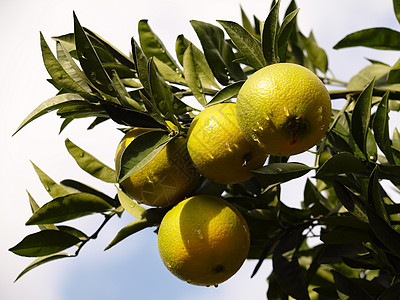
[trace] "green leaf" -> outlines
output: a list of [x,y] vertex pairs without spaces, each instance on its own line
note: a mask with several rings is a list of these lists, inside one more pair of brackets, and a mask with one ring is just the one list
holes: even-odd
[[302,176],[306,174],[310,171],[314,169],[314,168],[308,166],[301,163],[296,163],[271,163],[258,169],[252,171],[256,179],[258,179],[263,186],[266,187],[272,184],[285,182]]
[[115,237],[110,243],[104,250],[107,250],[114,246],[121,241],[131,235],[139,231],[148,227],[154,226],[153,222],[148,221],[150,220],[144,219],[137,219],[132,222],[128,224],[119,231]]
[[147,20],[140,20],[138,24],[138,28],[140,44],[143,51],[148,58],[155,57],[166,64],[170,67],[176,72],[181,74],[182,73],[172,56],[171,56],[162,42],[154,33],[151,29],[149,25]]
[[395,14],[396,17],[399,23],[400,23],[400,4],[399,0],[393,0],[393,6]]
[[114,68],[111,72],[112,76],[112,81],[116,90],[117,95],[122,105],[131,108],[135,109],[139,111],[142,111],[143,109],[138,102],[131,98],[123,83],[116,70]]
[[69,234],[74,236],[78,238],[82,241],[88,240],[88,236],[80,230],[70,226],[60,225],[59,226],[58,224],[57,229],[61,231]]
[[75,92],[87,93],[88,91],[77,83],[71,77],[64,69],[57,60],[51,51],[44,38],[42,34],[40,34],[40,40],[43,59],[46,68],[49,74],[56,84],[65,89],[70,91]]
[[64,140],[68,151],[82,169],[91,175],[103,181],[110,183],[116,183],[116,177],[115,170],[107,166],[101,162],[96,158],[73,143],[68,139]]
[[94,213],[104,212],[112,209],[112,206],[103,199],[95,195],[87,193],[76,193],[57,198],[43,205],[40,209],[36,211],[26,223],[26,225],[52,224],[74,219]]
[[319,69],[324,73],[326,73],[328,68],[328,58],[326,53],[323,49],[318,46],[316,42],[312,32],[311,32],[309,37],[307,39],[305,36],[301,35],[303,44],[307,52],[309,58],[313,64],[315,66]]
[[373,127],[375,139],[379,147],[385,155],[388,161],[392,164],[394,163],[389,134],[389,110],[388,103],[389,93],[387,92],[382,98],[379,104],[373,120]]
[[54,181],[38,167],[32,162],[31,162],[40,180],[48,193],[54,198],[65,196],[69,194],[69,192],[60,185],[58,184]]
[[396,83],[400,83],[400,59],[392,66],[388,75],[387,81],[394,84]]
[[238,94],[240,89],[244,83],[245,82],[243,79],[242,81],[238,81],[232,84],[227,86],[222,89],[208,102],[206,106],[209,106],[221,103],[226,101],[232,98],[237,97]]
[[59,259],[68,257],[72,257],[70,255],[66,253],[59,252],[57,253],[56,253],[45,256],[40,257],[36,259],[23,270],[17,277],[14,282],[15,282],[28,272],[33,269],[45,263]]
[[360,220],[364,222],[368,222],[368,218],[366,209],[367,209],[366,203],[365,203],[355,195],[345,186],[336,179],[333,184],[334,190],[339,200],[348,211]]
[[224,40],[224,32],[219,28],[211,24],[204,22],[193,20],[190,23],[194,29],[201,43],[206,59],[216,78],[222,85],[229,85],[230,77],[234,80],[244,80],[248,77],[244,73],[239,64],[234,62],[235,56],[230,45]]
[[366,145],[367,141],[367,137],[370,119],[371,114],[372,96],[375,80],[372,80],[370,84],[365,88],[356,101],[352,116],[351,123],[351,132],[354,139],[356,143],[362,152],[368,157]]
[[360,287],[353,281],[345,276],[334,270],[331,270],[332,274],[333,274],[334,278],[335,285],[338,291],[343,294],[348,296],[348,299],[363,299],[368,300],[368,299],[372,300],[373,298],[364,290]]
[[256,70],[260,69],[267,65],[264,58],[260,41],[253,36],[244,28],[240,25],[236,23],[231,21],[227,21],[219,20],[218,22],[221,24],[230,37],[232,41],[240,52],[244,57],[247,63],[251,66]]
[[70,53],[69,53],[61,42],[57,42],[56,45],[57,57],[58,61],[62,67],[75,82],[82,88],[88,92],[91,92],[91,89],[89,85],[91,85],[90,81],[89,81],[85,75],[77,65],[73,59]]
[[257,34],[251,23],[249,19],[245,13],[242,6],[240,4],[241,17],[243,28],[253,35],[253,36],[257,36]]
[[277,45],[277,37],[279,29],[279,12],[280,0],[278,0],[273,6],[270,11],[265,21],[262,33],[262,44],[263,54],[267,64],[271,64],[279,62],[278,52]]
[[180,63],[183,65],[183,57],[185,52],[190,44],[192,48],[193,58],[196,64],[198,75],[200,79],[202,86],[209,89],[215,88],[219,89],[218,83],[216,81],[213,73],[202,51],[199,49],[182,35],[179,35],[176,41],[176,52]]
[[167,144],[172,138],[166,132],[162,131],[151,131],[142,134],[134,139],[126,148],[121,157],[121,167],[120,174],[118,174],[118,181],[121,182],[133,174],[141,169],[155,157]]
[[206,106],[207,102],[205,97],[205,93],[201,82],[199,74],[202,70],[199,70],[199,66],[196,62],[194,57],[192,45],[189,45],[186,50],[183,56],[183,60],[184,74],[187,84],[197,101],[204,107]]
[[172,83],[176,83],[182,85],[187,85],[185,78],[183,77],[182,73],[178,72],[174,70],[168,65],[160,60],[156,57],[153,57],[154,62],[156,66],[157,70],[160,75],[164,80]]
[[372,231],[380,242],[390,250],[391,254],[400,257],[400,234],[394,229],[381,217],[372,209],[368,208],[367,210],[368,218],[369,223]]
[[20,126],[17,129],[13,135],[14,135],[20,130],[28,124],[37,118],[45,114],[63,107],[69,105],[73,102],[83,103],[87,103],[85,99],[81,96],[77,94],[71,93],[67,93],[63,94],[60,94],[49,99],[42,103],[24,119]]
[[80,242],[80,239],[76,237],[65,232],[60,231],[56,230],[42,230],[42,231],[28,235],[23,240],[13,247],[8,250],[20,256],[35,257],[44,256],[52,254],[60,251],[75,245]]
[[151,96],[151,91],[148,73],[148,60],[142,49],[140,47],[138,43],[132,38],[131,41],[131,45],[133,56],[135,62],[136,68],[138,75],[138,77],[144,89],[149,96]]
[[398,83],[392,84],[388,83],[387,79],[391,68],[386,65],[378,63],[373,64],[369,65],[361,70],[358,74],[352,77],[349,82],[347,88],[350,90],[357,90],[364,89],[375,78],[375,87],[385,90],[396,91],[400,91],[400,84]]
[[143,212],[147,209],[144,208],[135,201],[132,199],[121,190],[117,188],[118,196],[118,198],[120,202],[122,207],[130,214],[135,217],[139,219],[143,217],[142,216]]
[[76,48],[80,63],[87,77],[95,87],[104,93],[116,97],[117,95],[115,88],[109,76],[103,67],[99,57],[91,42],[83,29],[80,24],[77,17],[74,12],[74,31]]
[[127,67],[134,70],[135,68],[134,62],[128,57],[124,54],[118,49],[112,45],[107,41],[96,33],[91,30],[87,29],[89,28],[84,28],[84,30],[90,38],[92,41],[96,41],[98,43],[97,44],[101,45],[103,49],[104,49],[112,55],[115,60]]
[[350,47],[362,46],[376,49],[385,50],[400,50],[400,32],[387,28],[380,27],[378,28],[371,28],[362,30],[352,33],[348,35],[337,43],[333,48],[336,49],[340,49]]
[[92,194],[97,196],[103,199],[113,206],[117,206],[118,204],[116,200],[101,192],[89,186],[77,181],[69,179],[65,179],[67,180],[62,180],[60,183],[65,186],[72,188],[76,191]]
[[[31,207],[32,213],[35,213],[40,207],[30,194],[31,193],[27,192],[28,194],[29,202]],[[39,229],[42,230],[50,229],[53,230],[57,230],[56,226],[55,226],[52,224],[46,224],[42,225],[38,225]]]
[[279,29],[278,34],[277,43],[278,55],[280,62],[282,62],[286,61],[286,55],[288,42],[290,38],[293,28],[295,25],[296,21],[296,17],[299,11],[299,7],[286,15]]

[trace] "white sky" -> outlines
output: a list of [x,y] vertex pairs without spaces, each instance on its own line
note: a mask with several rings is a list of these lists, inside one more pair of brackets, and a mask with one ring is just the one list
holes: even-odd
[[[101,251],[121,227],[132,220],[127,215],[110,223],[95,242],[91,242],[82,251],[79,258],[49,263],[30,272],[14,284],[13,281],[19,272],[30,263],[32,259],[19,257],[6,250],[18,242],[27,234],[37,230],[23,225],[30,215],[26,189],[41,205],[49,200],[30,164],[30,159],[56,181],[71,178],[81,181],[114,195],[114,188],[92,178],[79,169],[64,147],[64,140],[68,138],[112,167],[116,146],[121,136],[110,121],[91,131],[84,131],[91,121],[85,120],[73,123],[62,134],[57,135],[61,121],[55,114],[49,114],[33,122],[15,136],[10,136],[26,116],[43,101],[53,96],[56,91],[46,81],[48,76],[42,62],[39,43],[39,31],[42,31],[49,45],[54,49],[51,37],[73,31],[72,10],[76,12],[81,24],[98,33],[124,52],[129,53],[131,35],[137,37],[137,24],[140,19],[148,19],[150,25],[173,54],[176,35],[183,33],[190,40],[198,43],[188,20],[195,19],[213,23],[218,19],[240,21],[240,3],[249,17],[254,14],[260,19],[265,19],[271,1],[254,1],[210,0],[194,1],[180,0],[166,1],[144,0],[85,1],[23,0],[1,0],[0,5],[0,35],[2,39],[0,54],[2,60],[0,97],[2,105],[0,112],[0,160],[2,168],[0,175],[1,188],[0,233],[0,295],[2,299],[21,300],[29,298],[45,300],[92,299],[125,299],[144,296],[148,299],[244,299],[265,299],[266,279],[270,271],[270,262],[266,262],[254,279],[249,278],[256,262],[247,262],[236,276],[216,289],[191,286],[175,278],[163,267],[156,248],[156,236],[150,229],[133,236],[106,252]],[[365,57],[377,59],[393,65],[399,55],[393,52],[376,51],[363,48],[339,50],[332,50],[332,46],[347,34],[360,29],[379,26],[385,26],[400,30],[393,13],[391,1],[339,0],[332,1],[310,0],[298,0],[299,13],[298,22],[303,33],[308,34],[311,29],[320,45],[327,51],[331,69],[338,78],[346,80],[367,64]],[[95,217],[80,220],[76,223],[78,228],[83,227],[89,235],[102,220]],[[299,204],[298,190],[294,193],[286,192],[294,206]],[[290,1],[282,1],[283,12]]]

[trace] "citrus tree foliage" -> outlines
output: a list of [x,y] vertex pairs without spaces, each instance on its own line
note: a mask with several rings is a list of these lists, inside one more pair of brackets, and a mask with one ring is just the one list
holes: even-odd
[[[392,194],[398,195],[400,182],[400,135],[397,129],[389,132],[389,113],[400,110],[400,60],[392,66],[373,60],[346,84],[329,76],[327,54],[318,45],[312,33],[305,35],[297,28],[296,17],[299,12],[294,0],[287,8],[282,21],[278,18],[281,1],[274,1],[265,21],[254,17],[251,21],[242,9],[242,23],[221,20],[215,25],[196,20],[190,22],[201,44],[201,50],[182,35],[177,37],[175,53],[171,53],[152,30],[147,20],[141,20],[138,25],[138,36],[131,39],[131,53],[126,55],[94,32],[82,26],[74,13],[74,32],[53,38],[57,53],[51,51],[44,37],[40,37],[44,64],[50,76],[49,82],[58,89],[58,93],[38,106],[22,123],[17,131],[44,114],[54,111],[63,119],[60,132],[76,118],[93,118],[90,129],[105,121],[112,120],[118,128],[139,127],[163,129],[144,134],[129,145],[121,159],[122,170],[119,174],[67,139],[65,145],[80,167],[94,177],[114,185],[136,172],[148,162],[169,142],[179,135],[185,135],[195,114],[185,99],[195,98],[203,107],[234,100],[245,79],[258,69],[273,63],[292,62],[305,66],[318,74],[324,83],[342,86],[330,91],[332,101],[343,98],[345,103],[340,109],[334,109],[329,130],[313,152],[315,164],[310,166],[289,157],[270,157],[264,166],[254,171],[254,179],[239,184],[223,185],[203,179],[194,193],[221,195],[239,209],[249,224],[251,235],[251,250],[248,258],[258,260],[252,276],[256,274],[264,260],[272,259],[273,271],[268,276],[268,299],[286,299],[290,296],[297,299],[396,299],[400,292],[400,204],[395,202],[382,181],[391,183]],[[39,265],[58,259],[77,256],[86,243],[95,238],[110,218],[121,215],[125,210],[132,215],[132,222],[121,229],[104,249],[109,249],[136,232],[149,227],[157,228],[168,208],[145,208],[135,203],[119,189],[111,197],[88,185],[69,179],[56,183],[38,167],[33,166],[52,200],[40,207],[29,193],[29,202],[33,213],[25,225],[39,225],[39,231],[29,235],[10,249],[14,254],[36,258],[17,278]],[[334,49],[361,46],[384,50],[400,50],[400,32],[385,28],[371,28],[349,34],[335,45]],[[281,198],[281,184],[303,176],[308,176],[298,200],[302,208],[288,207]],[[102,214],[104,218],[97,231],[89,235],[76,228],[61,224],[66,221],[91,214]],[[393,0],[394,16],[400,21],[400,1]],[[306,241],[319,236],[320,242],[312,245]]]

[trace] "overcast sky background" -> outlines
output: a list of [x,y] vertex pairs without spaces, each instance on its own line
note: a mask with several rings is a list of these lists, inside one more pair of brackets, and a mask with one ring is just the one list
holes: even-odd
[[[132,236],[106,252],[102,250],[123,226],[133,220],[126,212],[122,218],[112,220],[101,233],[98,239],[87,244],[77,258],[59,260],[42,266],[28,273],[15,283],[14,278],[33,260],[15,255],[6,250],[16,244],[27,234],[37,231],[37,228],[23,226],[31,214],[26,189],[40,205],[50,200],[30,164],[31,160],[57,182],[69,178],[84,182],[113,196],[116,192],[114,186],[94,179],[81,170],[67,152],[63,142],[67,138],[112,167],[116,147],[122,136],[112,122],[107,122],[90,131],[85,130],[92,120],[74,121],[61,135],[57,134],[62,121],[53,113],[39,118],[13,137],[11,136],[23,119],[43,101],[55,95],[56,90],[45,80],[49,77],[42,62],[39,41],[39,30],[43,33],[51,48],[56,48],[50,37],[73,32],[72,12],[75,11],[82,25],[96,32],[128,55],[130,48],[130,37],[137,37],[137,24],[140,19],[148,19],[153,30],[164,42],[169,51],[174,54],[175,39],[180,33],[200,45],[188,21],[195,19],[216,24],[215,20],[222,19],[240,22],[240,4],[250,18],[253,14],[263,21],[269,12],[270,1],[203,0],[199,1],[176,0],[170,1],[136,0],[85,0],[58,1],[52,0],[1,0],[0,5],[1,66],[0,71],[0,164],[1,205],[0,216],[0,298],[6,300],[39,299],[43,300],[96,299],[181,299],[264,299],[267,288],[266,279],[270,272],[270,262],[266,261],[256,276],[249,279],[256,262],[248,261],[234,277],[217,288],[210,288],[191,286],[173,277],[164,267],[158,255],[156,235],[149,229]],[[368,63],[365,58],[377,59],[392,65],[399,58],[397,53],[358,48],[339,50],[332,50],[333,45],[347,34],[365,28],[383,26],[400,30],[392,8],[392,1],[338,0],[332,1],[310,0],[298,0],[298,25],[306,36],[312,28],[318,42],[328,53],[330,68],[338,79],[347,80]],[[103,220],[95,216],[78,220],[70,224],[84,230],[89,236]],[[302,199],[302,191],[292,187],[284,187],[285,202],[297,207]],[[312,164],[305,156],[297,156],[297,160]],[[282,0],[281,12],[285,10],[289,2]],[[294,185],[304,183],[302,179],[295,181]]]

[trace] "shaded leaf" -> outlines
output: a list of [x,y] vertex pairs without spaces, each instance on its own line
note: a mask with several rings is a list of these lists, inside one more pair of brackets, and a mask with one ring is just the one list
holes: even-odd
[[258,169],[252,171],[256,179],[258,179],[263,186],[266,187],[272,184],[285,182],[302,176],[306,174],[310,171],[314,169],[314,168],[308,166],[301,163],[271,163]]
[[240,25],[236,23],[231,21],[227,21],[219,20],[218,22],[220,23],[228,34],[232,41],[240,52],[244,57],[247,63],[251,66],[256,70],[260,69],[266,65],[265,58],[264,60],[261,44],[259,40],[254,37],[244,28]]
[[366,230],[362,230],[355,228],[336,228],[331,231],[321,231],[321,235],[320,238],[323,243],[333,245],[341,244],[345,244],[360,243],[370,241],[370,237]]
[[393,255],[400,257],[400,234],[395,230],[381,217],[377,213],[371,209],[367,209],[368,218],[370,225],[372,231],[378,239],[381,242],[390,250]]
[[115,122],[119,124],[133,127],[154,128],[166,128],[165,125],[160,123],[147,113],[142,112],[119,105],[114,103],[108,102],[103,102],[102,106],[107,112],[110,118]]
[[376,211],[378,215],[384,219],[388,224],[390,224],[390,220],[387,213],[385,206],[385,204],[381,195],[381,191],[382,189],[379,183],[378,168],[376,166],[371,174],[368,184],[368,201],[371,207]]
[[174,115],[173,102],[174,104],[174,96],[166,82],[160,77],[155,66],[154,61],[151,57],[148,62],[148,73],[151,93],[152,99],[160,112],[164,115],[166,119],[170,120],[172,123],[177,124],[177,121]]
[[145,210],[145,208],[144,208],[135,201],[132,199],[121,190],[117,188],[118,194],[118,198],[120,202],[122,207],[130,214],[135,217],[139,219],[142,218],[142,215]]
[[398,282],[391,286],[384,292],[379,296],[379,300],[392,300],[398,298],[398,297],[400,293],[400,283]]
[[103,199],[95,195],[87,193],[75,193],[66,196],[57,198],[43,205],[40,209],[36,211],[26,223],[26,225],[49,224],[58,223],[77,218],[94,213],[100,213],[112,209],[112,206]]
[[110,183],[116,183],[116,177],[115,170],[107,166],[101,162],[96,158],[73,143],[68,139],[64,140],[68,151],[82,169],[91,175],[103,181]]
[[121,182],[142,168],[156,156],[166,145],[172,138],[166,132],[162,131],[151,131],[142,134],[134,139],[126,148],[121,157],[121,167],[120,174],[118,174],[118,181]]
[[335,155],[330,158],[317,170],[316,177],[321,178],[329,176],[336,176],[340,174],[344,174],[350,172],[359,173],[368,171],[365,165],[362,160],[359,159],[352,154],[347,152],[343,152]]
[[365,300],[369,299],[373,299],[369,294],[355,283],[355,282],[336,271],[334,270],[331,271],[334,277],[335,285],[338,291],[343,294],[349,296],[349,299],[365,299]]
[[368,157],[366,145],[367,141],[367,137],[370,119],[371,114],[372,96],[375,79],[371,81],[371,82],[363,91],[359,96],[356,102],[353,112],[351,122],[351,132],[354,139],[356,143],[362,152]]
[[394,163],[393,156],[391,149],[391,144],[389,134],[389,112],[388,101],[389,93],[387,92],[382,98],[379,104],[373,120],[373,127],[375,139],[379,147],[385,155],[388,161],[392,164]]
[[380,27],[378,28],[371,28],[362,30],[352,33],[348,35],[336,44],[333,48],[336,49],[340,49],[350,47],[362,46],[376,49],[387,50],[400,50],[400,32],[387,28]]
[[121,241],[131,235],[139,231],[148,227],[154,226],[153,222],[151,222],[146,219],[137,219],[132,222],[128,224],[119,231],[115,237],[110,243],[104,250],[107,250],[114,246]]
[[65,253],[60,252],[56,253],[45,256],[40,257],[36,259],[23,270],[17,277],[14,282],[21,278],[24,275],[28,272],[37,267],[45,263],[59,259],[68,257],[72,257],[70,255],[66,253]]
[[21,256],[36,257],[49,255],[60,251],[75,245],[80,242],[80,239],[76,237],[65,232],[60,231],[56,230],[42,230],[42,231],[28,235],[20,242],[9,250],[16,254]]
[[345,208],[356,217],[362,221],[364,222],[368,222],[367,209],[366,203],[365,203],[355,195],[345,186],[341,183],[339,181],[335,180],[333,184],[334,190],[338,198]]

